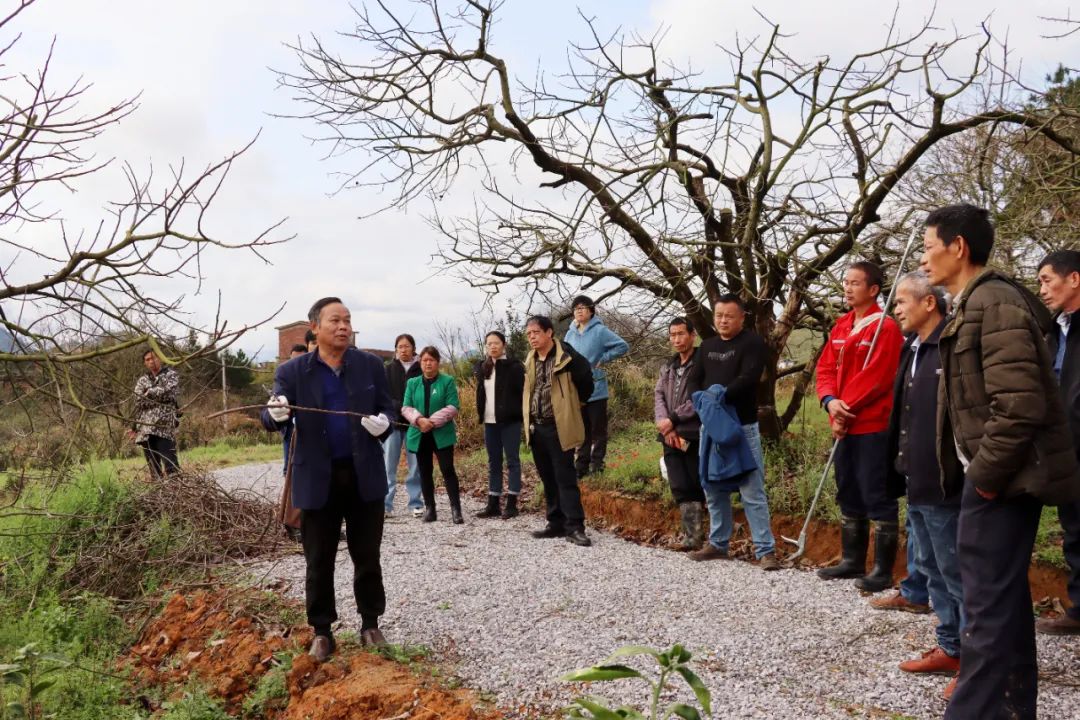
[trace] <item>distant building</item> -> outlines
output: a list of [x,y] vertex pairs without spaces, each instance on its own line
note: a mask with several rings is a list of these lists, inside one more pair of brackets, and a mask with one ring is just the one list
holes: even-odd
[[310,326],[309,322],[301,320],[274,328],[278,331],[279,341],[278,362],[281,362],[289,358],[291,348],[297,344],[304,344],[304,337]]
[[375,355],[385,362],[392,360],[395,356],[395,352],[392,350],[385,350],[370,348],[360,348],[364,351]]
[[[288,359],[292,347],[297,344],[304,344],[304,337],[310,326],[309,322],[302,320],[283,325],[275,328],[278,332],[279,345],[277,359],[279,363]],[[394,358],[394,351],[369,348],[362,348],[367,352],[374,354],[384,361]],[[356,345],[356,333],[354,331],[352,345]]]

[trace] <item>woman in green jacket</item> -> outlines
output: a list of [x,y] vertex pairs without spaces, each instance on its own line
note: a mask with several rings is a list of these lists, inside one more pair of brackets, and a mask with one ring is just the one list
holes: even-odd
[[421,480],[421,489],[426,508],[422,518],[424,522],[436,521],[434,489],[434,459],[437,458],[449,500],[453,524],[464,523],[461,511],[458,480],[454,466],[454,448],[456,441],[455,419],[460,406],[456,384],[451,376],[439,372],[440,354],[436,348],[429,346],[421,350],[419,362],[422,374],[407,381],[403,400],[402,415],[410,424],[406,439],[407,449],[416,454]]

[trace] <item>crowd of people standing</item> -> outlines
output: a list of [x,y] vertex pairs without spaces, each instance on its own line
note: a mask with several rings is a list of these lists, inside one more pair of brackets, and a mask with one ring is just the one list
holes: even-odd
[[[870,600],[876,610],[936,614],[937,645],[899,665],[906,672],[948,675],[946,718],[1035,718],[1038,680],[1035,633],[1080,635],[1080,340],[1070,330],[1072,314],[1080,308],[1080,251],[1062,250],[1049,254],[1037,268],[1041,300],[1016,279],[987,267],[995,237],[987,211],[966,204],[939,208],[927,217],[919,270],[898,277],[892,308],[877,304],[886,279],[878,265],[861,260],[847,266],[842,287],[848,312],[837,319],[816,364],[817,395],[835,441],[836,500],[841,512],[841,560],[817,573],[822,580],[854,579],[857,589],[873,594],[893,588],[900,537],[900,498],[906,498],[907,575],[894,593]],[[288,480],[286,504],[294,509],[306,561],[306,612],[315,632],[311,653],[322,660],[334,651],[333,569],[343,521],[365,644],[386,642],[377,624],[386,604],[379,557],[384,518],[392,514],[402,452],[406,458],[406,508],[426,523],[437,519],[433,466],[439,463],[452,523],[464,523],[454,458],[460,403],[456,381],[440,369],[441,353],[403,333],[395,339],[395,358],[387,364],[352,346],[351,315],[340,298],[316,301],[309,314],[312,335],[277,370],[273,395],[263,413],[264,426],[283,433]],[[599,320],[593,300],[583,295],[572,300],[574,322],[561,340],[548,316],[532,316],[524,324],[529,349],[523,359],[508,356],[505,335],[491,330],[484,339],[484,356],[474,366],[477,417],[488,456],[488,494],[478,518],[512,518],[519,513],[522,438],[530,448],[544,492],[546,525],[531,534],[589,547],[578,481],[605,468],[609,392],[603,366],[630,351],[627,343]],[[694,562],[727,559],[733,528],[731,494],[740,493],[756,561],[763,570],[780,569],[770,520],[756,398],[768,352],[765,340],[750,328],[744,298],[727,293],[713,302],[713,335],[701,341],[689,320],[676,316],[667,327],[673,355],[660,367],[654,391],[654,417],[663,465],[682,523],[681,547]],[[157,477],[174,470],[179,379],[149,351],[136,390],[136,421],[131,431]],[[1027,573],[1043,506],[1058,506],[1072,605],[1062,617],[1034,622]]]

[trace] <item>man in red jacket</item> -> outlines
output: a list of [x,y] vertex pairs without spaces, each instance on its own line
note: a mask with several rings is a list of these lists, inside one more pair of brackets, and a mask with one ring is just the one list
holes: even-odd
[[[881,269],[871,262],[861,261],[851,265],[846,272],[844,282],[845,303],[853,309],[838,320],[820,357],[817,367],[817,393],[823,407],[828,411],[833,435],[838,441],[835,456],[837,500],[842,512],[842,561],[837,565],[819,570],[818,574],[822,579],[859,578],[855,584],[863,591],[876,592],[890,588],[898,538],[898,514],[897,493],[887,491],[888,463],[888,427],[892,404],[892,386],[897,371],[903,339],[896,322],[885,315],[876,300],[884,281]],[[865,568],[869,535],[869,519],[875,522],[875,564],[872,572],[866,576]],[[869,352],[879,324],[881,328],[872,356]]]

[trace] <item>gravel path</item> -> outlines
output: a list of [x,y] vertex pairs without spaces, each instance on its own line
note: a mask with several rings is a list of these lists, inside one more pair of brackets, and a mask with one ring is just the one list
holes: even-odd
[[[933,646],[934,617],[872,611],[849,581],[821,582],[810,572],[789,570],[766,574],[749,563],[734,561],[695,563],[675,552],[636,545],[599,531],[590,531],[595,546],[581,549],[561,540],[533,540],[527,533],[543,524],[539,515],[492,522],[470,517],[480,505],[466,498],[467,524],[450,525],[444,495],[439,496],[440,522],[425,525],[401,510],[386,522],[382,561],[389,604],[381,625],[391,642],[430,646],[466,685],[495,696],[502,707],[532,706],[549,710],[564,705],[581,690],[556,680],[565,671],[594,664],[622,645],[641,644],[663,648],[680,641],[694,653],[693,665],[713,692],[714,717],[786,718],[937,718],[945,711],[940,695],[948,679],[907,675],[896,668],[897,663]],[[1039,637],[1042,680],[1040,718],[1080,718],[1080,687],[1076,686],[1080,661],[1080,640]],[[218,472],[222,485],[257,489],[276,499],[280,485],[280,464],[247,466]],[[336,579],[339,611],[347,627],[358,630],[348,557],[342,546]],[[266,580],[284,579],[290,595],[303,597],[303,559],[298,554],[279,561]],[[596,684],[586,690],[621,702],[643,704],[642,683]]]

